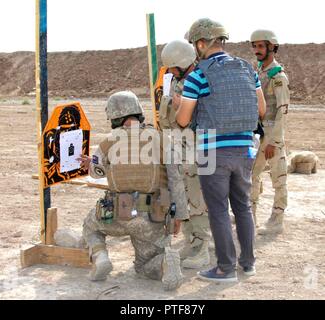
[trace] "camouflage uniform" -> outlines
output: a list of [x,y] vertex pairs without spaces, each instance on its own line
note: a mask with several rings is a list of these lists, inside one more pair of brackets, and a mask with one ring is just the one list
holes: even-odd
[[[83,235],[89,247],[91,257],[96,257],[97,252],[106,252],[105,238],[107,235],[116,237],[129,235],[135,251],[135,259],[134,264],[136,272],[155,280],[162,280],[165,290],[175,289],[180,283],[182,277],[179,264],[177,266],[177,252],[170,249],[170,236],[165,236],[164,223],[154,223],[149,220],[147,212],[138,212],[137,217],[127,221],[122,221],[114,218],[111,224],[104,223],[96,217],[96,210],[92,209],[84,221],[83,230]],[[184,187],[176,166],[166,164],[168,180],[168,186],[170,190],[172,201],[176,203],[177,210],[176,215],[176,219],[187,219],[188,213]],[[91,163],[90,168],[90,175],[94,178],[101,178],[105,177],[110,169],[109,151],[113,144],[110,134],[106,139],[101,142],[94,155],[97,163]],[[106,263],[104,272],[96,270],[90,275],[93,280],[102,280],[106,278],[106,274],[112,270],[112,266],[108,268]],[[164,265],[168,264],[168,259],[171,260],[173,270],[164,274]],[[105,274],[105,277],[97,277],[98,273]],[[139,131],[140,135],[145,128],[141,126]]]
[[[256,159],[254,164],[252,177],[253,181],[251,198],[252,202],[252,211],[256,222],[256,212],[262,181],[260,177],[268,161],[270,167],[272,183],[275,192],[274,201],[272,211],[272,215],[266,226],[278,225],[282,229],[283,214],[287,204],[287,166],[285,144],[284,138],[286,121],[286,117],[290,100],[290,95],[288,86],[289,84],[286,74],[282,71],[271,77],[269,72],[276,67],[280,67],[279,63],[274,60],[271,64],[264,69],[259,68],[258,72],[266,102],[266,113],[263,120],[264,131],[264,135],[261,139],[259,148]],[[275,154],[273,158],[268,160],[265,159],[265,149],[268,144],[275,146]],[[266,228],[261,228],[258,233],[263,233]]]
[[[181,259],[184,259],[183,264],[184,267],[193,268],[199,268],[209,263],[210,259],[208,249],[208,243],[211,236],[210,231],[210,227],[206,205],[202,193],[199,178],[197,172],[197,165],[184,163],[182,167],[182,172],[190,213],[190,219],[182,223],[182,229],[186,242],[184,248],[180,251]],[[174,78],[172,82],[170,96],[163,96],[162,101],[160,106],[159,121],[161,129],[180,129],[176,121],[175,113],[176,112],[172,105],[172,97],[175,93],[182,94],[184,80],[178,81]],[[185,154],[185,149],[190,146],[183,145],[183,154]]]

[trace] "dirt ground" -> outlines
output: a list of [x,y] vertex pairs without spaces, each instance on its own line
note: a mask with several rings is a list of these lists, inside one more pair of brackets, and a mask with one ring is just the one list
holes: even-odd
[[[88,270],[69,267],[38,265],[21,270],[19,258],[20,250],[38,241],[38,236],[40,227],[38,181],[31,178],[32,174],[37,173],[36,116],[34,101],[29,104],[22,105],[24,98],[0,101],[0,131],[2,136],[0,148],[0,170],[1,174],[0,191],[0,299],[175,299],[325,299],[325,293],[325,152],[325,106],[293,106],[289,114],[287,139],[289,150],[312,150],[321,158],[321,168],[317,174],[309,175],[290,174],[288,179],[289,197],[289,205],[286,214],[286,226],[285,233],[276,237],[266,236],[256,236],[257,275],[248,279],[239,273],[239,282],[231,285],[220,285],[204,282],[196,278],[196,270],[184,270],[185,283],[176,292],[165,292],[162,288],[160,282],[139,278],[133,268],[134,253],[128,237],[107,239],[114,270],[106,281],[101,283],[92,283],[87,278]],[[70,228],[80,232],[84,218],[103,191],[82,186],[62,184],[51,189],[52,207],[58,207],[59,216],[59,228]],[[81,99],[81,103],[92,125],[91,145],[95,147],[109,129],[104,112],[104,100]],[[264,172],[264,191],[259,212],[259,219],[262,223],[268,218],[272,204],[272,194],[271,183],[267,172]],[[180,234],[174,241],[174,247],[180,247],[184,240]],[[50,100],[50,109],[62,101]],[[210,252],[214,257],[212,245]],[[213,257],[211,266],[216,262]]]

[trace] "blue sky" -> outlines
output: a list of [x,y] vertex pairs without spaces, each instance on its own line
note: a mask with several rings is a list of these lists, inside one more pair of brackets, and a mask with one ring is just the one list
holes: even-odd
[[[156,29],[156,39],[158,44],[182,38],[192,22],[199,18],[208,17],[222,23],[228,28],[230,35],[230,42],[247,41],[252,31],[259,28],[267,28],[272,29],[277,33],[281,43],[305,43],[312,42],[325,43],[325,20],[323,14],[325,10],[325,0],[261,0],[235,0],[231,1],[205,0],[196,1],[170,0],[48,0],[48,51],[59,51],[105,50],[146,46],[146,25],[145,14],[151,12],[155,13]],[[24,50],[33,51],[35,46],[35,0],[0,0],[0,52],[8,52]]]

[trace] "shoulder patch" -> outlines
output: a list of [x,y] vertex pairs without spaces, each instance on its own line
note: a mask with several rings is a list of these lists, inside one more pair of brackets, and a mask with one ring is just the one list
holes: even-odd
[[283,86],[283,84],[282,80],[275,80],[274,83],[274,87],[279,87]]
[[92,163],[94,164],[98,164],[99,162],[98,156],[94,155],[92,157]]
[[98,166],[94,166],[94,171],[96,175],[103,177],[105,176],[105,171],[101,168],[103,167]]

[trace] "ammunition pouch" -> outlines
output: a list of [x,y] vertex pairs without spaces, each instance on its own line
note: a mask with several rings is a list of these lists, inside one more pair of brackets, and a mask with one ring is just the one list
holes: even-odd
[[[119,221],[128,221],[132,219],[137,217],[139,213],[147,213],[150,221],[156,223],[161,223],[165,221],[166,214],[168,210],[170,202],[169,199],[169,193],[167,189],[161,188],[160,190],[154,193],[141,193],[137,192],[127,193],[115,193],[107,192],[106,197],[105,195],[106,200],[110,199],[113,203],[113,219]],[[102,199],[97,202],[96,211],[97,220],[106,221],[101,217],[105,217],[105,213],[101,213],[105,210],[101,206],[100,202]]]
[[169,193],[167,189],[161,188],[159,191],[151,195],[152,206],[151,207],[147,212],[148,212],[148,216],[150,221],[154,223],[160,223],[165,222],[165,218],[170,204],[169,195]]
[[106,193],[105,197],[98,200],[96,204],[96,216],[97,220],[101,221],[106,224],[109,224],[113,222],[114,214],[114,208],[115,206],[113,197],[107,193]]
[[176,120],[176,112],[174,109],[172,105],[172,97],[166,96],[162,96],[159,111],[159,122],[161,129],[166,129],[177,128],[178,126]]

